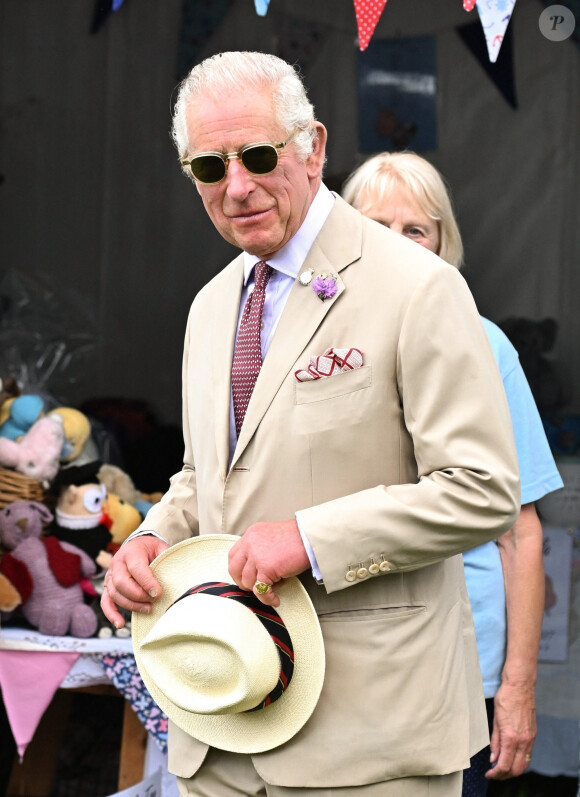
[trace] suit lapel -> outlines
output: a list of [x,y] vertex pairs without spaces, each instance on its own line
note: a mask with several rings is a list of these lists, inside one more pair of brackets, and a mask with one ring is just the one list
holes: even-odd
[[[337,274],[337,292],[331,299],[321,300],[309,286],[303,286],[297,280],[292,288],[254,389],[245,417],[232,462],[232,467],[251,439],[256,429],[284,380],[334,305],[342,299],[346,287],[339,273],[361,256],[361,219],[359,214],[337,196],[333,210],[311,249],[300,272],[312,268],[315,276],[324,272]],[[323,352],[311,352],[318,355]]]

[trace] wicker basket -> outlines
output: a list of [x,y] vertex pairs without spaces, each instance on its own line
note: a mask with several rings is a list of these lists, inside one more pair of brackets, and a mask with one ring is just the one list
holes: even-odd
[[0,468],[0,509],[2,509],[10,503],[16,501],[25,500],[32,500],[41,502],[45,502],[47,496],[42,484],[38,481],[12,470],[8,469]]

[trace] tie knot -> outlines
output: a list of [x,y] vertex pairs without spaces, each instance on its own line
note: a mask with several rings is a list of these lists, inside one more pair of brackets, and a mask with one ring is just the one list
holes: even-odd
[[255,287],[263,290],[267,282],[273,271],[273,268],[264,261],[259,261],[255,266]]

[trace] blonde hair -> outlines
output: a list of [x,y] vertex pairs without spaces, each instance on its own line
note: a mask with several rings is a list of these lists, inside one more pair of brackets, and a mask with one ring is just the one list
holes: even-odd
[[438,223],[440,238],[438,255],[447,262],[459,269],[463,266],[463,246],[458,226],[455,217],[449,192],[442,176],[435,167],[422,157],[412,152],[403,152],[391,153],[385,152],[371,157],[358,167],[349,177],[343,187],[342,196],[349,203],[362,212],[368,207],[364,199],[369,192],[378,197],[378,202],[387,198],[394,189],[402,189],[416,202],[424,213]]
[[225,52],[209,57],[194,67],[179,86],[173,114],[172,135],[180,160],[188,156],[187,107],[205,97],[220,100],[229,93],[253,90],[259,92],[271,87],[276,120],[288,134],[297,127],[302,131],[293,139],[299,157],[305,159],[312,151],[317,132],[313,123],[315,119],[313,106],[308,99],[305,88],[296,69],[278,57],[266,53],[241,51],[237,52]]

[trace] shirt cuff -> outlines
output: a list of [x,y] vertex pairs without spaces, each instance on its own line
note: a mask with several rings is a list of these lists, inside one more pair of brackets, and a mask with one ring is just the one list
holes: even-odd
[[307,537],[301,528],[297,518],[296,519],[298,528],[302,541],[310,562],[313,577],[316,579],[317,583],[322,584],[323,580],[313,549]]
[[158,538],[164,542],[167,542],[161,535],[156,532],[152,530],[137,530],[131,534],[125,539],[121,545],[122,547],[127,543],[133,539],[140,536],[154,536]]

